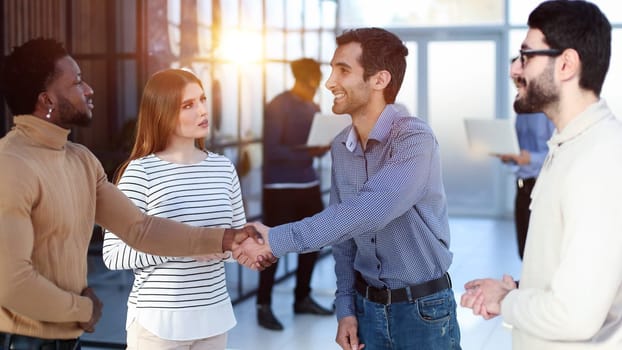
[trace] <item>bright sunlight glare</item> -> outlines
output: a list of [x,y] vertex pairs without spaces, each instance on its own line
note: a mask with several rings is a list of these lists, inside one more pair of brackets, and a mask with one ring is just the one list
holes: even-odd
[[218,54],[220,58],[226,61],[231,61],[239,64],[244,63],[258,62],[262,60],[262,55],[263,39],[261,34],[257,32],[250,32],[234,30],[223,31],[220,47],[218,51]]

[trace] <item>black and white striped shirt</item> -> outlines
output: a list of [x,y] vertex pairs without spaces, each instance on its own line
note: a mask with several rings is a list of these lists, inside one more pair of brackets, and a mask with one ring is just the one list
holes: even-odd
[[[197,336],[193,336],[191,331],[180,331],[174,329],[188,327],[190,323],[173,325],[171,319],[177,323],[185,320],[196,323],[197,314],[209,325],[223,331],[213,333],[220,334],[234,326],[235,320],[226,286],[224,262],[219,260],[198,261],[190,257],[180,258],[157,256],[137,251],[127,245],[111,232],[106,231],[103,248],[104,261],[109,270],[134,269],[135,280],[128,301],[128,314],[127,327],[135,317],[143,326],[159,336],[170,339],[187,338],[196,339],[206,337],[206,330],[197,330]],[[194,226],[236,228],[243,226],[246,222],[239,181],[233,164],[225,157],[209,152],[206,159],[196,164],[175,164],[160,159],[153,154],[130,162],[121,179],[118,186],[137,206],[150,215],[168,218]],[[222,316],[224,311],[229,311],[230,317]],[[234,322],[223,322],[223,317]]]

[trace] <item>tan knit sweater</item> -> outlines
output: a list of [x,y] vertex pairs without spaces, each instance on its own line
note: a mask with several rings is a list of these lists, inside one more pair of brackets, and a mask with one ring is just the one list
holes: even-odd
[[87,252],[94,222],[109,229],[136,249],[157,255],[180,256],[203,255],[222,251],[223,229],[194,228],[173,221],[146,216],[122,193],[108,181],[100,163],[84,146],[67,141],[68,131],[36,116],[22,115],[15,118],[15,127],[0,142],[0,331],[44,338],[74,338],[83,334],[77,323],[88,321],[92,314],[92,301],[79,295],[87,285]]

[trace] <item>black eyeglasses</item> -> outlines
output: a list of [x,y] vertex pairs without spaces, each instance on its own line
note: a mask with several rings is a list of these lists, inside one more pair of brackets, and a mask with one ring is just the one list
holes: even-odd
[[524,68],[527,59],[538,55],[554,57],[558,56],[562,54],[563,50],[555,49],[520,49],[518,58],[520,59],[521,66]]

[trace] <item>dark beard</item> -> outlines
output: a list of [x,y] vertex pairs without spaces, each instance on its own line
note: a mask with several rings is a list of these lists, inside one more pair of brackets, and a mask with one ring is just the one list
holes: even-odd
[[77,110],[68,100],[63,98],[59,98],[58,109],[59,118],[62,124],[67,128],[74,126],[83,127],[90,125],[92,119],[88,113],[89,112],[82,112]]
[[[515,111],[520,114],[527,113],[533,113],[542,112],[549,106],[558,102],[559,100],[559,95],[557,91],[555,91],[553,83],[553,65],[549,65],[547,69],[539,79],[534,81],[529,85],[527,86],[526,95],[520,99],[517,95],[513,105]],[[518,78],[518,84],[525,86],[526,82],[523,78]]]

